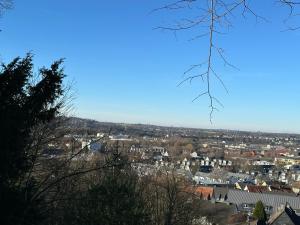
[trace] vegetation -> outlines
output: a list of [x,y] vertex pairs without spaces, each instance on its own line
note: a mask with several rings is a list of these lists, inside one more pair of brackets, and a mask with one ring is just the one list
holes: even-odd
[[50,130],[58,132],[57,120],[59,119],[65,104],[65,92],[63,85],[64,72],[61,68],[62,60],[54,62],[49,69],[45,68],[40,69],[38,74],[33,82],[33,57],[29,53],[24,59],[17,58],[7,65],[3,65],[0,74],[0,120],[1,124],[0,135],[1,139],[0,166],[0,202],[2,210],[1,224],[94,224],[144,224],[160,224],[171,225],[192,224],[193,220],[199,218],[200,200],[196,199],[184,192],[185,180],[176,177],[172,171],[166,171],[150,177],[139,178],[132,169],[128,160],[118,153],[118,143],[113,146],[109,146],[114,153],[106,159],[100,158],[90,161],[83,159],[72,162],[73,158],[85,152],[85,148],[75,152],[71,149],[71,153],[59,159],[51,159],[43,157],[42,151],[47,145],[49,136],[57,142],[60,136],[44,132]]
[[[32,54],[28,54],[25,58],[17,58],[7,65],[3,64],[0,73],[0,143],[1,147],[0,156],[0,204],[1,210],[0,224],[10,225],[29,224],[71,224],[76,225],[87,224],[91,225],[102,224],[137,225],[141,224],[172,225],[186,225],[193,224],[203,216],[203,202],[192,194],[186,191],[185,180],[174,175],[173,171],[161,171],[155,175],[141,178],[133,171],[128,160],[116,151],[109,158],[96,160],[90,162],[84,159],[75,162],[71,160],[83,153],[84,149],[74,152],[72,148],[62,159],[44,159],[41,153],[47,145],[47,138],[56,139],[57,135],[49,135],[49,130],[58,132],[57,121],[60,117],[65,105],[65,90],[63,86],[64,72],[62,68],[62,60],[55,61],[49,68],[40,69],[37,76],[34,75]],[[187,143],[177,138],[174,142],[174,150],[178,150],[178,155],[188,156],[196,149],[192,139]],[[267,217],[263,205],[260,200],[256,205],[253,215],[260,221],[266,221]],[[210,99],[211,115],[216,108],[214,104],[217,100],[208,89],[197,97],[208,95]],[[213,71],[208,60],[207,70],[202,74],[206,78],[209,89],[210,77]],[[7,1],[0,1],[0,11],[11,7]],[[208,217],[213,218],[212,210],[207,210]],[[214,27],[211,27],[211,40],[214,32]],[[190,81],[196,77],[190,77],[186,80]],[[215,8],[212,0],[211,9]],[[210,46],[210,53],[213,45],[211,41]],[[214,20],[214,14],[209,16]],[[119,149],[116,145],[114,150]]]
[[253,212],[253,216],[259,221],[263,222],[267,221],[267,217],[264,207],[263,203],[260,201],[259,200],[256,204],[256,205]]
[[36,148],[38,145],[38,140],[32,135],[36,127],[42,124],[47,123],[54,119],[58,114],[63,105],[59,99],[63,94],[62,81],[64,77],[63,71],[60,67],[62,60],[53,63],[49,69],[43,68],[39,71],[39,75],[36,79],[41,78],[36,82],[31,82],[33,75],[32,55],[28,54],[24,59],[17,58],[7,65],[2,65],[2,69],[0,72],[0,121],[1,125],[0,132],[1,141],[0,164],[0,202],[2,210],[1,224],[23,224],[28,223],[33,224],[38,223],[40,217],[38,204],[44,200],[34,198],[34,194],[37,190],[36,179],[32,176],[32,170],[36,160]]
[[68,206],[68,210],[65,210],[62,224],[91,224],[124,225],[129,225],[150,224],[150,218],[143,195],[143,189],[139,182],[137,175],[132,172],[127,160],[119,155],[116,155],[119,160],[113,160],[115,163],[109,167],[95,173],[87,180],[88,184],[88,189],[73,193],[74,197],[71,201],[67,202]]

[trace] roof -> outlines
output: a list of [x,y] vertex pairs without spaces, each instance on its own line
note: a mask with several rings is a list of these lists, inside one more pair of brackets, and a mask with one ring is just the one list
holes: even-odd
[[186,189],[187,192],[195,194],[195,195],[204,199],[208,199],[212,197],[213,195],[214,189],[213,187],[203,186],[191,186]]
[[292,184],[292,188],[300,188],[300,181],[297,181]]
[[218,179],[214,179],[214,178],[210,176],[213,174],[209,173],[206,173],[198,171],[195,174],[193,179],[197,182],[202,184],[209,185],[213,185],[211,184],[218,185],[225,184],[225,182],[222,182],[224,181]]
[[272,191],[273,192],[277,192],[275,193],[279,192],[288,194],[289,193],[293,195],[294,194],[291,188],[285,185],[276,184],[272,184],[270,187]]
[[268,187],[266,186],[261,186],[251,185],[247,185],[247,188],[249,192],[261,193],[268,192],[270,191]]
[[229,188],[227,187],[214,187],[214,198],[219,198],[221,195],[221,198],[225,198],[226,194],[228,198],[228,194]]
[[300,217],[296,215],[295,211],[287,204],[286,203],[285,207],[280,210],[276,212],[271,215],[268,221],[268,224],[271,225],[277,221],[280,217],[284,216],[289,218],[292,223],[296,225],[299,224],[300,224]]
[[250,177],[250,175],[242,173],[236,173],[228,172],[227,175],[229,177],[234,177],[242,179],[246,179]]
[[243,190],[244,190],[244,188],[248,185],[246,183],[240,182],[235,183]]
[[260,200],[262,201],[264,205],[269,206],[273,206],[271,207],[276,208],[280,207],[286,203],[290,203],[288,204],[295,209],[300,209],[300,198],[295,195],[294,196],[273,194],[272,192],[266,193],[257,193],[241,191],[237,190],[229,189],[228,193],[228,197],[227,201],[231,203],[239,205],[244,203],[253,204]]

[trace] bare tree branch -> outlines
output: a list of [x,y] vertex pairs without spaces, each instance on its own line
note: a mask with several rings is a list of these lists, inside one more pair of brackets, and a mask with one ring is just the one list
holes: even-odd
[[[227,94],[228,90],[220,75],[219,76],[214,67],[216,63],[216,57],[219,57],[223,62],[224,66],[228,66],[232,68],[237,69],[233,64],[229,63],[224,54],[224,49],[216,46],[216,36],[227,34],[223,31],[233,26],[231,21],[237,11],[241,16],[246,17],[246,13],[252,15],[257,20],[268,21],[267,19],[257,14],[249,5],[249,0],[231,0],[227,1],[223,0],[180,0],[175,2],[174,2],[153,10],[152,12],[156,12],[162,10],[173,10],[182,11],[188,9],[190,17],[186,17],[168,26],[159,26],[154,29],[176,32],[181,31],[196,31],[200,33],[189,39],[190,42],[198,39],[208,37],[208,50],[206,59],[203,63],[191,65],[183,74],[185,78],[176,86],[179,86],[187,82],[192,83],[197,78],[201,78],[203,83],[204,81],[206,85],[206,89],[196,96],[192,101],[197,100],[204,95],[208,97],[210,110],[209,117],[211,123],[214,111],[218,111],[216,104],[224,107],[222,103],[214,95],[212,88],[213,77],[218,82],[220,82]],[[195,13],[190,13],[192,9],[199,15],[195,17]],[[195,70],[201,70],[196,72],[195,76]]]
[[13,7],[13,3],[12,0],[0,0],[0,16],[2,15],[4,11],[12,8]]

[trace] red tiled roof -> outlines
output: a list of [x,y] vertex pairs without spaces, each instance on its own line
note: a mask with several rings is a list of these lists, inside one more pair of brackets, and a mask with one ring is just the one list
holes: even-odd
[[207,200],[208,199],[212,197],[213,195],[213,191],[214,191],[213,187],[201,186],[191,186],[187,188],[186,191],[190,193],[195,194],[197,196]]
[[259,186],[251,185],[247,185],[248,191],[250,192],[261,193],[265,192],[269,192],[269,190],[267,186]]

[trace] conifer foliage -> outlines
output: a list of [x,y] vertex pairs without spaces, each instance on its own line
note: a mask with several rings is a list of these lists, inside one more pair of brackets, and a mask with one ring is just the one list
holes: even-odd
[[267,216],[265,211],[263,203],[260,201],[259,200],[256,204],[255,208],[253,212],[253,216],[259,221],[264,222],[267,220]]
[[2,64],[0,71],[0,165],[0,204],[2,211],[1,213],[0,224],[33,224],[38,221],[39,214],[37,202],[32,202],[32,197],[36,189],[35,180],[29,175],[37,156],[32,152],[31,147],[34,142],[34,138],[31,134],[33,129],[37,126],[51,121],[59,112],[63,103],[57,100],[64,94],[62,81],[65,76],[62,67],[61,69],[62,60],[57,61],[52,64],[50,68],[42,68],[36,76],[33,71],[33,57],[30,53],[23,58],[16,58],[10,63],[6,65]]

